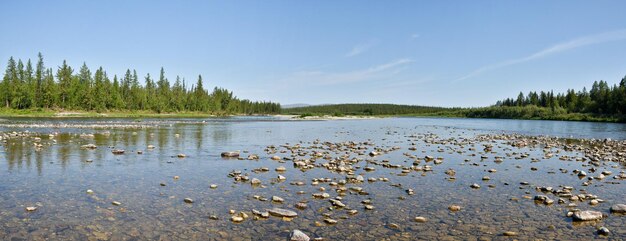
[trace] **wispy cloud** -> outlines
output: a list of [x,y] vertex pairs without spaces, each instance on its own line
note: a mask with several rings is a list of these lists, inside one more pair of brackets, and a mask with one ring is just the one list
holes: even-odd
[[530,61],[547,56],[573,49],[583,47],[589,45],[597,44],[614,41],[626,40],[626,29],[619,30],[607,32],[581,37],[570,41],[559,43],[525,57],[514,59],[510,59],[502,62],[484,66],[475,70],[470,73],[455,80],[458,81],[474,77],[483,73],[504,67],[521,63]]
[[381,79],[388,78],[402,71],[407,64],[408,64],[414,61],[408,58],[400,59],[363,69],[353,71],[343,72],[306,71],[302,71],[294,73],[284,80],[289,82],[312,83],[320,85],[331,85],[366,81],[376,79]]
[[376,40],[371,40],[365,43],[361,43],[354,46],[349,52],[344,55],[346,57],[353,57],[358,55],[367,51],[376,45],[379,42]]

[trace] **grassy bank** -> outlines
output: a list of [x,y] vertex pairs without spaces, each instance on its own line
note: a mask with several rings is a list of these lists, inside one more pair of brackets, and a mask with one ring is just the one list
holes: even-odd
[[228,116],[232,114],[228,113],[216,113],[194,112],[181,112],[159,113],[148,111],[117,111],[95,112],[49,109],[21,109],[21,110],[6,108],[0,108],[0,117],[21,117],[44,118],[201,118],[221,116]]

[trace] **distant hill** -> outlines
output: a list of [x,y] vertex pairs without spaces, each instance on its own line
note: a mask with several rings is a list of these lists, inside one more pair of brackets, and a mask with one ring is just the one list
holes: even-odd
[[431,114],[445,112],[450,112],[460,110],[460,108],[450,108],[425,106],[409,105],[384,104],[364,103],[354,103],[352,104],[339,104],[319,105],[287,108],[283,106],[282,113],[285,114],[308,115],[390,115],[400,115],[423,114]]
[[305,107],[311,106],[312,105],[301,103],[297,103],[295,104],[281,105],[281,108],[286,109],[292,108]]

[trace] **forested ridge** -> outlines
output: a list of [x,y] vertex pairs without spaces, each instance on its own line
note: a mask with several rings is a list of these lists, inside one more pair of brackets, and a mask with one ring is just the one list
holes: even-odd
[[337,116],[348,115],[395,115],[418,114],[429,114],[443,112],[456,111],[461,109],[459,108],[454,108],[434,107],[426,106],[406,105],[388,104],[357,103],[353,104],[335,104],[288,108],[284,109],[283,113],[287,114],[308,115],[333,115]]
[[280,104],[272,102],[256,102],[238,99],[232,92],[225,89],[216,87],[210,92],[203,86],[202,76],[198,76],[196,83],[189,86],[184,79],[177,76],[173,84],[165,77],[165,70],[161,68],[159,76],[156,80],[149,74],[142,78],[144,84],[140,84],[140,78],[135,70],[128,69],[124,75],[119,77],[114,74],[112,78],[101,66],[92,73],[85,63],[76,71],[64,61],[57,69],[48,68],[44,65],[43,56],[39,52],[37,62],[34,66],[29,58],[25,63],[20,59],[16,61],[12,56],[9,60],[0,86],[0,99],[3,107],[13,109],[51,109],[97,111],[152,111],[157,113],[174,112],[199,112],[217,114],[262,114],[279,113],[281,109]]
[[520,93],[516,98],[508,98],[488,107],[474,108],[451,108],[385,104],[338,104],[311,106],[283,109],[283,114],[295,114],[303,116],[314,115],[333,115],[337,116],[348,115],[402,115],[456,117],[483,118],[532,119],[555,120],[594,121],[626,122],[626,76],[619,83],[611,86],[605,81],[595,81],[589,91],[585,88],[579,91],[570,89],[565,93],[559,93],[540,91],[532,91],[527,94]]

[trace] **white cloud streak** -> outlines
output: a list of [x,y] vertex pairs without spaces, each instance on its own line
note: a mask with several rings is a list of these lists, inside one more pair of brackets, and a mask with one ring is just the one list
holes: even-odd
[[373,47],[377,44],[377,41],[376,40],[372,40],[365,43],[361,43],[354,46],[349,52],[344,55],[344,57],[353,57],[361,54],[367,51]]
[[466,75],[455,80],[458,81],[468,79],[479,75],[483,73],[504,67],[530,61],[569,50],[591,45],[614,41],[626,40],[626,29],[622,29],[620,30],[606,32],[598,34],[581,37],[573,40],[557,44],[522,58],[512,59],[498,63],[481,67]]
[[376,79],[381,79],[388,78],[398,73],[404,69],[402,68],[414,61],[407,58],[396,60],[386,63],[359,70],[344,72],[334,72],[312,71],[304,71],[293,73],[290,77],[285,79],[286,81],[303,83],[314,83],[320,85],[330,85],[359,82]]

